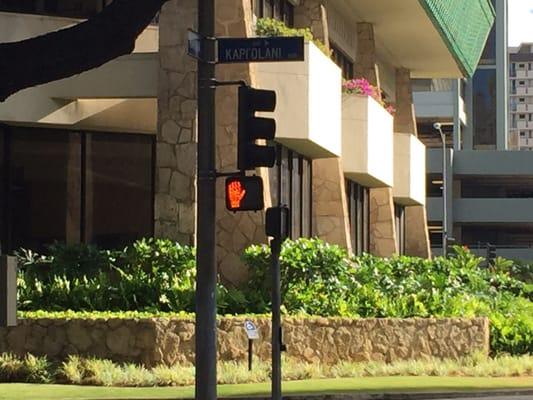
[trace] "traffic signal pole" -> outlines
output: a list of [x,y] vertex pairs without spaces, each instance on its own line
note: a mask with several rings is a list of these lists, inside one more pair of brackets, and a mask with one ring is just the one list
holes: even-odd
[[[215,147],[216,143],[215,132],[215,87],[213,83],[215,76],[215,65],[212,61],[215,57],[214,40],[205,40],[202,57],[198,60],[197,67],[198,109],[197,192],[197,265],[196,310],[195,363],[196,370],[195,385],[195,399],[200,400],[217,400],[217,373],[216,369],[217,359],[216,311],[216,281],[217,277],[215,251],[216,183]],[[207,38],[215,38],[215,0],[198,0],[198,26],[199,34]]]
[[271,247],[271,256],[272,260],[271,264],[272,282],[272,368],[272,375],[271,390],[272,400],[282,400],[281,381],[281,356],[282,338],[281,334],[282,330],[281,325],[281,282],[280,261],[281,243],[283,239],[278,236],[273,238],[270,243]]

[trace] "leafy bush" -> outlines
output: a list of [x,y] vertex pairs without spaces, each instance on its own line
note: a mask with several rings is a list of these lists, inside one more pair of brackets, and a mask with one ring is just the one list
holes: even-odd
[[[351,362],[341,361],[335,364],[309,363],[287,357],[283,358],[283,381],[324,378],[344,378],[390,376],[461,376],[484,377],[533,377],[533,356],[512,357],[503,356],[492,359],[474,354],[469,357],[457,360],[446,360],[434,358],[419,360],[396,361],[391,363],[381,362]],[[171,366],[161,365],[148,369],[141,365],[131,364],[118,364],[108,360],[71,356],[60,365],[51,364],[46,358],[29,355],[23,359],[10,355],[0,354],[0,374],[2,373],[2,360],[9,359],[11,364],[15,362],[22,366],[28,359],[37,360],[48,367],[44,379],[39,378],[35,382],[44,382],[81,385],[141,387],[162,386],[188,386],[194,384],[194,366],[187,364],[178,364]],[[253,370],[249,372],[245,361],[223,361],[218,363],[218,384],[233,384],[266,382],[270,379],[271,363],[255,358]],[[33,382],[35,378],[30,376],[28,370],[20,366],[21,374],[10,380],[3,380],[4,376],[0,375],[0,382]]]
[[0,354],[0,382],[15,382],[38,383],[50,383],[52,380],[52,375],[51,371],[52,367],[46,357],[39,357],[29,354],[22,358],[8,353]]
[[329,57],[331,56],[331,52],[324,43],[319,40],[314,38],[313,34],[309,28],[300,28],[300,29],[288,27],[284,22],[271,18],[258,18],[256,25],[256,33],[258,36],[269,37],[275,37],[279,36],[290,37],[304,37],[305,41],[313,42],[321,51]]
[[[491,321],[491,343],[493,352],[500,353],[524,354],[533,352],[533,303],[529,300],[531,292],[527,284],[510,276],[511,266],[507,264],[504,270],[482,268],[483,260],[461,247],[455,247],[454,256],[447,259],[440,257],[430,260],[413,257],[378,258],[367,254],[350,259],[344,250],[336,246],[328,245],[317,239],[301,239],[284,243],[281,254],[281,266],[283,306],[287,313],[304,313],[325,316],[351,316],[364,318],[373,317],[381,318],[388,317],[402,318],[415,317],[464,317],[487,316]],[[250,270],[250,279],[242,288],[248,302],[250,311],[262,313],[269,311],[270,289],[268,275],[270,268],[270,252],[267,246],[250,246],[243,257]]]
[[93,246],[81,245],[53,245],[48,256],[40,256],[28,251],[18,252],[19,262],[22,266],[18,282],[19,305],[21,310],[112,310],[145,310],[149,309],[165,311],[180,310],[194,312],[195,258],[195,250],[188,246],[182,246],[169,240],[155,239],[143,239],[120,251],[100,250]]
[[[533,353],[533,309],[531,284],[514,277],[528,277],[526,268],[502,259],[487,268],[483,259],[458,246],[452,257],[429,260],[412,257],[395,257],[388,259],[365,255],[351,258],[345,250],[317,239],[301,239],[284,242],[281,253],[283,312],[325,316],[376,317],[463,317],[488,316],[491,322],[491,344],[493,352],[518,354]],[[185,315],[194,311],[195,269],[195,249],[166,240],[143,239],[120,251],[99,250],[89,246],[53,246],[49,255],[43,256],[27,251],[19,253],[22,267],[19,278],[19,304],[22,311],[40,310],[55,311],[71,310],[93,312],[121,311],[126,316],[136,311],[135,315]],[[243,258],[249,269],[249,279],[239,288],[217,285],[218,309],[220,314],[270,313],[270,249],[266,246],[250,246],[244,253]]]

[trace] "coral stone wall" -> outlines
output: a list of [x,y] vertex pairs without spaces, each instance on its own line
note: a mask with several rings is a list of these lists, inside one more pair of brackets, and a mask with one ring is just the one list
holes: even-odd
[[[476,352],[489,353],[489,323],[486,318],[470,319],[367,319],[327,318],[285,318],[283,322],[283,335],[287,348],[288,356],[308,362],[334,363],[340,360],[360,362],[372,360],[387,361],[429,358],[427,357],[458,358]],[[155,318],[137,320],[119,319],[75,320],[53,319],[19,320],[19,326],[10,328],[0,328],[0,352],[10,352],[20,355],[31,353],[59,360],[73,354],[111,359],[120,362],[134,362],[152,366],[163,363],[170,364],[194,361],[194,320]],[[247,339],[242,318],[224,318],[219,321],[218,329],[219,341],[219,358],[223,360],[245,360],[247,356]],[[254,354],[265,360],[270,359],[270,322],[268,318],[254,319],[260,333],[260,339],[254,343]]]

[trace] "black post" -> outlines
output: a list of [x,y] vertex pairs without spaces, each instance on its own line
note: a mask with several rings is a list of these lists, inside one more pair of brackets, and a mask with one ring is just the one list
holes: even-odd
[[[214,44],[212,40],[203,40],[202,44],[203,48],[201,60],[198,61],[198,165],[197,176],[198,181],[197,198],[197,278],[196,301],[196,341],[195,364],[196,368],[195,391],[197,400],[217,400],[217,377],[216,292],[215,219],[216,200],[215,135],[215,89],[211,82],[215,75],[215,65],[208,62],[214,60]],[[215,34],[215,0],[198,0],[198,30],[202,37],[213,38]]]
[[272,400],[282,400],[281,391],[281,314],[280,310],[281,302],[281,289],[280,262],[281,240],[279,237],[274,237],[270,243],[271,247],[272,267]]
[[248,370],[251,371],[252,371],[253,356],[253,341],[252,339],[248,339]]

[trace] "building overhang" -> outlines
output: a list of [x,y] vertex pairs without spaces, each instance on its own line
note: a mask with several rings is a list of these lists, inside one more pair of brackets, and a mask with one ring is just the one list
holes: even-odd
[[448,0],[444,2],[440,0],[403,0],[399,1],[381,0],[339,0],[339,7],[357,22],[373,23],[377,56],[393,65],[410,69],[413,78],[427,78],[432,77],[455,78],[472,76],[478,63],[487,38],[494,21],[495,13],[489,0]]

